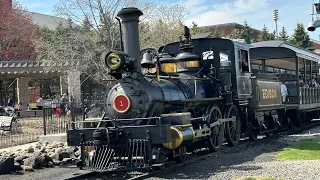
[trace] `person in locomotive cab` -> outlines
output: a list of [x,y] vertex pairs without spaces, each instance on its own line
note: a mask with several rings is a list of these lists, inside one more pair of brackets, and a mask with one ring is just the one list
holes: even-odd
[[281,86],[281,91],[282,101],[285,102],[286,101],[286,97],[288,94],[287,88],[285,84],[285,82],[280,82]]
[[247,63],[246,59],[242,59],[242,72],[249,72],[248,61]]
[[249,70],[248,57],[247,59],[248,56],[246,51],[241,51],[241,55],[242,67],[242,72],[249,72]]

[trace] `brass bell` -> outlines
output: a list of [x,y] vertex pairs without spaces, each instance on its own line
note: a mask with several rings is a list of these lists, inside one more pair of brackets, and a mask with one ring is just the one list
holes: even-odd
[[156,66],[156,65],[153,61],[153,60],[152,56],[150,52],[145,52],[147,53],[144,53],[142,58],[141,65],[142,68],[155,68]]

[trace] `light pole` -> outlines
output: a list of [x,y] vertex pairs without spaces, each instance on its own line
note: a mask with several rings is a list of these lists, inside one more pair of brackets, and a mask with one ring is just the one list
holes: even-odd
[[275,21],[276,27],[276,37],[278,37],[278,31],[277,26],[277,22],[279,18],[278,13],[278,9],[275,9],[273,12],[273,20]]

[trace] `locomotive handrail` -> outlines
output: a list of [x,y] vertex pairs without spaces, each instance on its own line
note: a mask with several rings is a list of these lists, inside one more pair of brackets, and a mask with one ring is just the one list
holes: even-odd
[[[187,78],[172,76],[159,76],[160,78],[167,79],[175,79],[190,80],[205,80],[205,78],[193,78],[195,77],[189,78],[191,77]],[[155,77],[155,75],[144,75],[147,77]]]
[[256,87],[257,91],[257,102],[260,102],[260,89],[258,88],[260,88],[258,84],[256,85],[257,89]]
[[[82,121],[72,122],[74,128],[75,123],[76,124],[93,123],[99,123],[99,127],[101,123],[106,122],[114,122],[129,121],[133,121],[146,120],[150,120],[155,119],[156,123],[157,126],[161,126],[161,117],[150,117],[148,118],[142,118],[126,119],[106,119],[108,120],[103,119],[96,121],[91,121],[93,120],[87,121],[86,120]],[[129,127],[127,126],[121,126],[124,127]]]
[[213,98],[209,98],[193,99],[189,99],[179,100],[165,101],[167,103],[178,103],[193,102],[197,102],[201,101],[199,102],[206,101],[210,101],[221,100],[224,98],[222,97],[215,97]]

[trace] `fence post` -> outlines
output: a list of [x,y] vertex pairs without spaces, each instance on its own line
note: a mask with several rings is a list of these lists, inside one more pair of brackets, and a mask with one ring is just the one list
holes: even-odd
[[71,122],[72,120],[71,125],[71,127],[74,131],[75,129],[75,117],[76,113],[74,112],[75,110],[74,103],[75,105],[74,101],[71,101],[71,109],[70,107],[71,111]]
[[85,112],[84,98],[84,94],[82,90],[81,94],[81,98],[82,110],[83,114],[82,112],[82,121],[86,120],[85,119],[86,111]]
[[43,122],[44,134],[45,136],[47,134],[46,129],[47,131],[46,124],[46,119],[47,121],[46,117],[46,113],[45,108],[44,101],[43,99],[43,104],[42,109],[43,107]]

